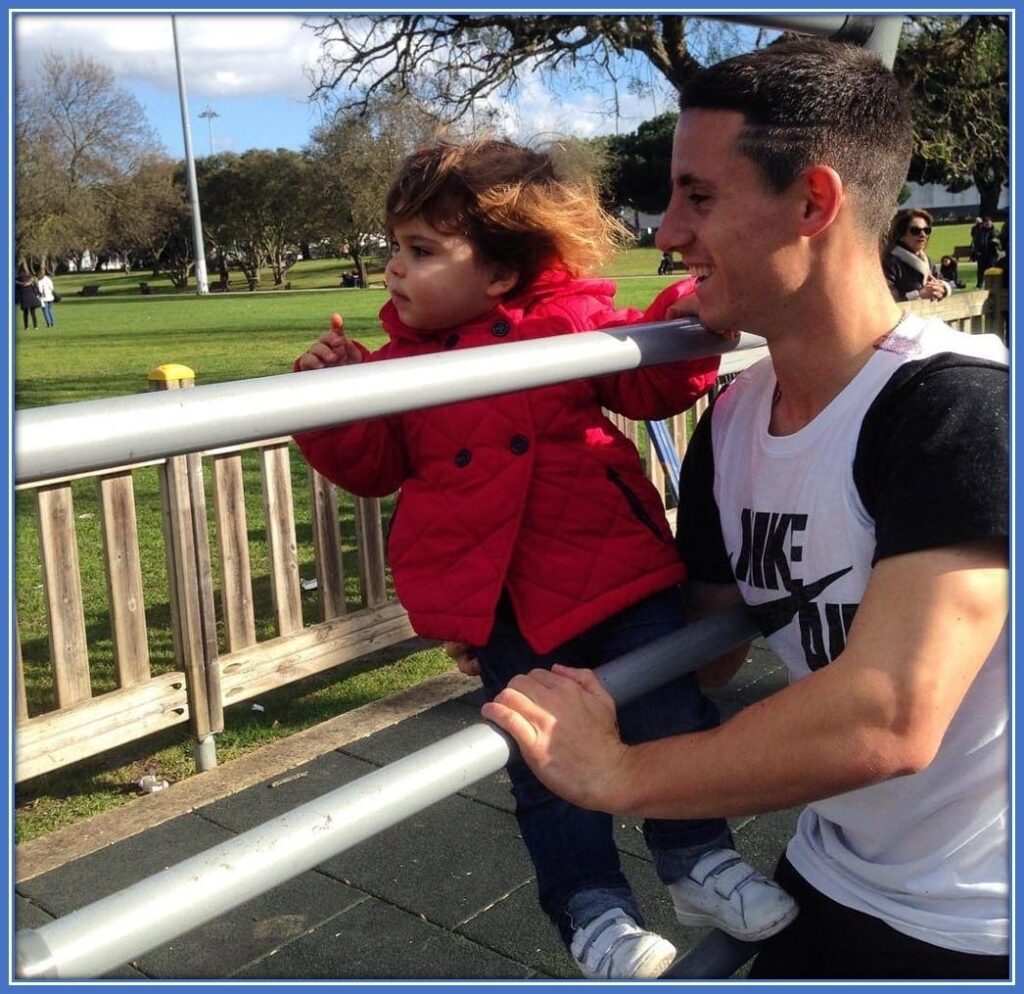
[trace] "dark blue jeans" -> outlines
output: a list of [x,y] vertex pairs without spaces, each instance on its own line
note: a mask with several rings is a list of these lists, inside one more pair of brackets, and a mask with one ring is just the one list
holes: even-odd
[[[574,928],[615,906],[624,908],[643,926],[643,920],[621,868],[613,838],[611,815],[580,809],[549,792],[517,758],[508,765],[521,833],[536,870],[540,904],[569,944]],[[594,667],[675,631],[686,623],[680,590],[673,587],[632,606],[545,655],[537,655],[523,640],[508,601],[503,598],[490,641],[477,650],[486,696],[491,700],[514,676],[536,668],[550,668],[554,661],[578,667]],[[719,718],[716,706],[702,694],[695,676],[691,673],[619,710],[619,729],[625,743],[637,743],[717,726]],[[731,834],[724,819],[692,820],[646,819],[642,829],[660,878],[667,883],[683,877],[706,850],[732,846]]]

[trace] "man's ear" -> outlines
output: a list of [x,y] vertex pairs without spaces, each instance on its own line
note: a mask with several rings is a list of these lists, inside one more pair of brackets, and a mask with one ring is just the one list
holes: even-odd
[[520,275],[518,271],[501,266],[496,266],[487,289],[487,295],[496,298],[502,297],[511,291],[519,281]]
[[833,222],[845,199],[844,189],[842,179],[834,169],[825,165],[816,165],[809,168],[802,176],[803,214],[800,225],[802,235],[811,236],[818,234]]

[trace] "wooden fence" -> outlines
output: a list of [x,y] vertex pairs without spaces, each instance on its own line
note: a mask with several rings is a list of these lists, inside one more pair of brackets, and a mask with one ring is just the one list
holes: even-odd
[[[287,438],[276,439],[19,487],[35,500],[39,564],[19,562],[18,583],[23,588],[38,576],[48,641],[48,659],[37,637],[27,662],[14,607],[15,775],[19,782],[185,722],[200,744],[223,729],[223,708],[400,642],[413,635],[404,612],[388,591],[380,500],[345,496],[316,472],[302,470]],[[916,301],[902,306],[914,312],[938,317],[970,334],[990,330],[1006,335],[1006,295],[991,277],[989,289],[958,294],[940,303]],[[76,501],[95,508],[102,551],[103,581],[82,575],[77,520],[92,522],[93,513],[76,513]],[[108,623],[87,624],[83,588],[105,581]],[[137,514],[160,515],[163,551],[141,547]],[[302,503],[312,549],[312,577],[301,578],[296,523]],[[164,590],[172,645],[156,651],[146,612],[160,613]],[[693,420],[707,404],[703,400],[692,413],[674,418],[669,426],[681,455]],[[154,388],[171,389],[191,386],[181,367],[160,367]],[[141,501],[135,484],[154,472],[159,484]],[[649,457],[651,479],[665,493],[661,466]],[[251,552],[258,544],[264,569],[254,577]],[[638,425],[616,419],[631,438],[638,439]],[[110,659],[101,675],[91,654]],[[259,488],[262,504],[253,507],[253,490]]]

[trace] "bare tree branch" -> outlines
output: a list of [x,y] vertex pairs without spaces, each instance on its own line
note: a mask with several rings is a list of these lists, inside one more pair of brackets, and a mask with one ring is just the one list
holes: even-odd
[[633,53],[643,56],[665,81],[677,89],[701,66],[687,48],[687,17],[679,15],[462,15],[411,15],[335,16],[306,22],[321,41],[322,54],[312,74],[313,98],[336,100],[341,111],[364,113],[375,96],[396,89],[414,92],[433,103],[450,121],[459,118],[482,98],[511,95],[530,73],[540,73],[543,79],[570,79],[581,67],[594,66],[616,80],[616,61]]

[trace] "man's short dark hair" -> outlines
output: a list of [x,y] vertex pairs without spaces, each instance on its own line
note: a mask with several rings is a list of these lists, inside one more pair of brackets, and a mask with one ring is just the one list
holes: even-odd
[[912,124],[906,95],[893,73],[872,53],[858,47],[814,38],[778,44],[719,62],[697,73],[682,87],[679,110],[701,109],[738,111],[747,120],[739,139],[739,150],[757,165],[770,188],[781,193],[805,170],[816,164],[831,166],[842,177],[856,215],[867,230],[877,233],[885,229],[907,176],[912,146]]

